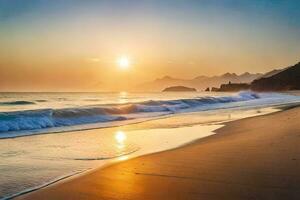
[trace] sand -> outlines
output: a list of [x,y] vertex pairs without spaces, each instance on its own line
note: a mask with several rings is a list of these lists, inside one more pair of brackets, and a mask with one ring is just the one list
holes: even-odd
[[295,108],[268,115],[250,118],[227,123],[225,127],[217,130],[217,134],[197,141],[184,147],[144,156],[99,169],[85,175],[62,182],[19,197],[16,199],[48,199],[63,200],[88,199],[108,199],[164,200],[168,199],[172,200],[181,199],[185,200],[196,199],[231,199],[300,199],[300,108]]

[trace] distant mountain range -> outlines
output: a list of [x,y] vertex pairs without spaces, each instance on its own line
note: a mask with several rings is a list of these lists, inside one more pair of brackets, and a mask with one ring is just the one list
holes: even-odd
[[166,88],[174,86],[181,86],[194,88],[199,91],[203,91],[209,88],[213,88],[214,91],[223,91],[238,90],[248,88],[252,90],[259,91],[267,91],[290,90],[300,90],[300,62],[295,65],[287,67],[280,69],[276,69],[271,71],[264,74],[260,73],[255,73],[253,74],[246,72],[242,74],[238,75],[235,73],[226,73],[222,75],[218,76],[199,76],[192,79],[180,79],[167,76],[162,77],[150,82],[147,82],[137,86],[135,90],[144,91],[161,91]]
[[273,70],[254,80],[250,83],[233,83],[231,82],[223,84],[220,85],[220,88],[215,88],[214,91],[229,92],[244,90],[263,91],[279,91],[296,90],[300,90],[300,62],[295,65],[278,70]]
[[218,76],[199,76],[193,79],[182,79],[174,78],[169,76],[165,76],[161,78],[159,78],[153,81],[144,83],[137,86],[135,90],[142,91],[161,91],[166,88],[168,87],[177,86],[182,86],[195,88],[199,91],[203,91],[204,90],[208,87],[210,88],[214,87],[218,87],[222,84],[229,83],[227,82],[236,83],[249,83],[256,79],[260,78],[260,77],[264,76],[264,74],[258,73],[252,74],[247,72],[242,74],[238,75],[234,73],[226,73],[222,75]]

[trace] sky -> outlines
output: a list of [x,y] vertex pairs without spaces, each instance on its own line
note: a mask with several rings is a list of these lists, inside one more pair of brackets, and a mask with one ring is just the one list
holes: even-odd
[[[187,79],[196,77],[200,75],[218,75],[228,72],[242,73],[246,72],[266,72],[276,68],[280,68],[292,65],[300,61],[300,2],[296,0],[198,0],[101,0],[0,0],[0,91],[117,91],[130,90],[140,83],[167,75],[174,77]],[[118,59],[127,57],[130,65],[125,69],[119,66]]]

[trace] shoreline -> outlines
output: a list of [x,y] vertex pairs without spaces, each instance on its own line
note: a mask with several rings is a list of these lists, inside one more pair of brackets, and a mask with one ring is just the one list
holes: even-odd
[[[209,122],[201,122],[178,125],[173,125],[174,118],[181,119],[179,120],[189,121],[190,118],[194,119],[195,116],[198,116],[198,112],[188,113],[182,113],[175,115],[170,116],[157,119],[149,120],[143,123],[133,124],[128,125],[123,127],[127,133],[127,131],[132,131],[147,130],[148,133],[160,131],[169,130],[177,130],[177,131],[181,128],[185,128],[197,126],[202,130],[208,130],[204,127],[212,127],[216,125],[235,120],[246,117],[250,117],[254,115],[260,115],[272,112],[277,112],[281,109],[271,108],[263,108],[263,110],[257,109],[246,110],[242,111],[235,112],[232,115],[232,119],[223,119],[226,113],[221,115],[224,115],[221,120],[214,121],[208,120]],[[104,159],[104,163],[97,164],[80,171],[79,175],[77,171],[63,174],[59,176],[54,177],[38,185],[30,187],[26,189],[19,192],[13,193],[9,195],[2,196],[1,200],[2,199],[10,199],[18,196],[36,191],[47,186],[51,186],[69,179],[83,175],[89,172],[94,170],[101,169],[106,166],[116,164],[114,163],[120,162],[119,159],[125,156],[119,156],[113,159]],[[183,139],[187,141],[186,143],[182,141],[173,147],[163,147],[162,150],[153,150],[138,154],[133,153],[134,155],[129,154],[130,159],[141,156],[145,155],[164,151],[176,148],[180,148],[200,139],[208,136],[201,136],[200,137],[198,133],[198,138],[192,139]],[[99,132],[108,131],[111,132],[111,130],[116,128],[108,128],[107,131],[101,129],[83,131],[86,133],[90,133],[93,132],[98,134]],[[57,136],[58,138],[64,135],[56,134],[42,134],[35,137],[40,137]],[[162,126],[156,127],[155,125],[159,124],[163,121],[163,124],[171,122],[170,126]],[[35,136],[34,135],[27,137],[20,137],[16,139],[29,139]],[[101,160],[96,158],[94,159],[83,159],[86,160],[92,160],[92,162],[96,162],[93,160]],[[62,133],[72,136],[72,132],[68,132],[66,133]],[[78,131],[74,132],[75,136],[79,133]],[[148,132],[148,129],[154,131]],[[209,132],[213,133],[212,130],[209,130]]]
[[[175,149],[182,148],[204,138],[202,137],[197,139],[189,141],[189,142],[181,144],[177,146],[157,151],[152,151],[149,153],[139,153],[135,156],[135,152],[128,153],[128,154],[109,159],[104,159],[105,163],[98,166],[77,172],[72,173],[63,175],[59,177],[49,181],[41,185],[26,189],[26,190],[1,198],[2,200],[15,198],[29,193],[35,192],[43,188],[58,184],[80,176],[83,176],[95,170],[99,170],[115,164],[119,162],[124,162],[120,158],[129,156],[128,160],[143,156],[162,152]],[[222,125],[231,121],[235,121],[240,119],[234,119],[218,121],[214,121],[207,123],[208,122],[202,123],[193,124],[186,126],[186,125],[170,128],[181,128],[193,126],[201,126],[206,127],[214,125]],[[246,114],[245,117],[247,118],[279,112],[283,109],[280,108],[261,108],[265,111],[261,112],[256,112],[256,110],[248,110],[254,112],[256,114]],[[167,120],[173,117],[180,117],[197,113],[197,112],[193,113],[180,113],[176,115],[160,117],[158,118],[132,124],[126,126],[132,127],[133,125],[147,123],[145,122],[160,120],[164,119]],[[216,129],[212,131],[214,133]],[[90,159],[85,159],[88,161]],[[201,129],[201,127],[198,128]],[[204,136],[207,137],[209,136]]]
[[[177,146],[162,150],[148,152],[139,152],[138,150],[118,156],[112,158],[104,159],[105,163],[103,163],[99,166],[92,167],[78,172],[70,173],[72,174],[67,174],[57,178],[46,183],[32,188],[29,188],[23,191],[8,196],[4,196],[1,200],[14,199],[20,197],[24,195],[33,193],[45,188],[57,185],[55,184],[60,184],[89,174],[95,172],[93,171],[101,170],[121,162],[125,162],[132,159],[138,158],[144,156],[158,153],[175,149],[181,148],[185,146],[189,145],[197,141],[206,137],[209,137],[210,135],[196,139],[192,140],[186,143],[183,143]],[[197,125],[192,125],[192,127],[197,126],[201,126],[206,127],[217,126],[215,125],[207,125],[199,124]],[[92,160],[99,160],[97,159],[78,159],[80,160],[88,162]],[[216,134],[213,130],[212,134]],[[186,126],[184,126],[180,128],[184,128]],[[218,128],[216,129],[212,129],[215,130],[219,129]]]
[[[27,191],[27,194],[21,194],[17,196],[13,197],[18,199],[20,198],[23,199],[23,197],[30,196],[35,194],[42,190],[49,188],[58,187],[63,184],[68,184],[68,182],[79,179],[83,177],[88,176],[93,173],[106,169],[119,164],[119,162],[113,162],[106,165],[96,168],[89,170],[83,172],[78,175],[72,176],[68,178],[55,182],[55,184],[50,184],[46,186],[28,193]],[[199,143],[205,143],[206,140],[220,134],[218,134],[207,137],[201,138],[179,146],[174,148],[161,151],[143,155],[137,156],[130,159],[122,162],[122,163],[126,162],[130,162],[133,160],[158,154],[164,153],[168,153],[170,151],[175,151],[179,149],[184,149],[192,145]],[[251,116],[244,119],[242,119],[226,122],[221,123],[226,125],[225,126],[218,129],[214,131],[214,132],[218,133],[221,129],[221,133],[224,128],[232,123],[239,123],[239,121],[247,120],[253,118],[257,118],[266,116],[275,115],[279,113],[285,112],[290,109],[298,109],[299,105],[298,104],[294,105],[291,105],[283,106],[279,112],[277,111],[257,116]]]

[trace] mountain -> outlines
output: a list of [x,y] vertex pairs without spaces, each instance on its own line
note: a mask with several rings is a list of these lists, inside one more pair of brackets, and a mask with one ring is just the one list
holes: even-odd
[[210,88],[214,87],[218,87],[222,84],[229,83],[227,82],[236,83],[249,83],[263,75],[259,73],[253,74],[247,72],[240,75],[238,75],[234,73],[226,73],[222,75],[218,76],[198,76],[192,79],[182,79],[174,78],[169,76],[165,76],[161,78],[155,79],[154,81],[148,82],[141,84],[136,87],[136,90],[141,91],[161,91],[165,88],[173,86],[178,86],[178,85],[182,86],[195,88],[199,91],[203,91],[204,90],[208,87]]
[[274,70],[273,70],[269,72],[265,73],[262,77],[259,78],[265,78],[270,77],[279,73],[285,70],[286,69],[276,69]]
[[259,79],[255,80],[251,83],[251,89],[257,91],[270,91],[291,90],[299,90],[300,88],[300,62],[295,65],[287,68],[270,76],[265,76]]
[[250,83],[254,80],[259,78],[265,75],[265,74],[258,73],[252,74],[248,72],[246,72],[240,75],[240,79],[244,81],[244,83]]

